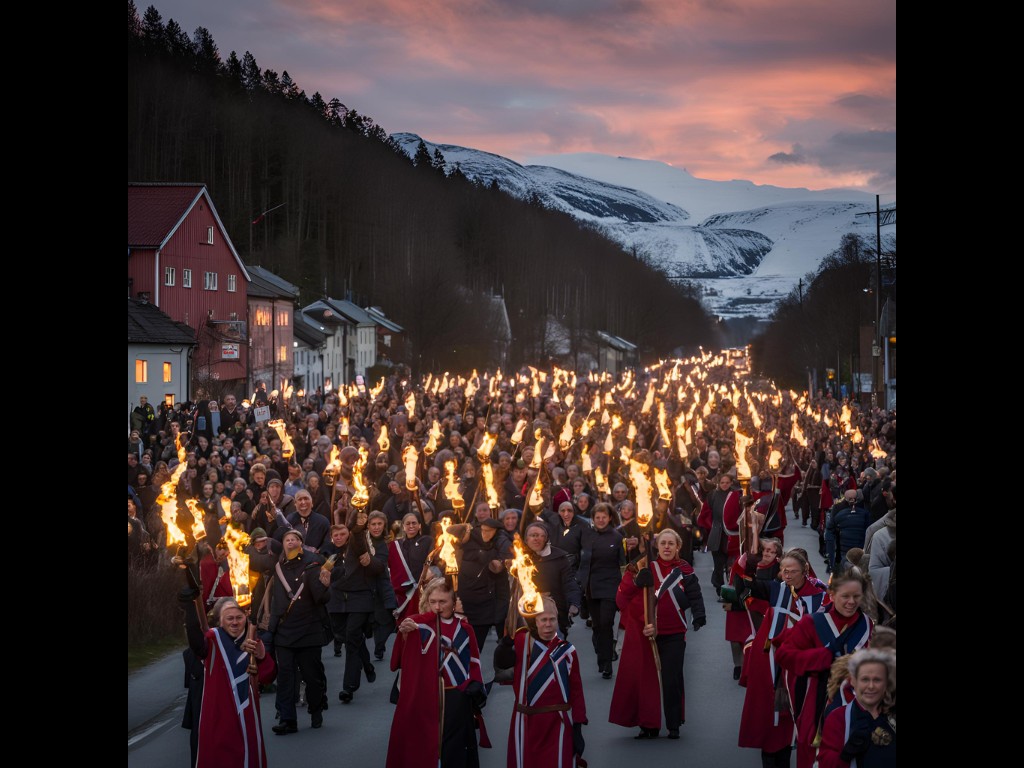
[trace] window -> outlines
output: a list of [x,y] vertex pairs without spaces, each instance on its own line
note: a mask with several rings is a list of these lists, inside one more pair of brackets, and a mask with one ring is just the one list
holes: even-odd
[[281,345],[278,349],[277,361],[285,364],[288,360],[288,349],[286,345]]
[[214,244],[214,226],[208,226],[207,231],[207,244]]
[[204,272],[204,289],[209,290],[216,291],[218,287],[218,273],[214,272]]
[[254,316],[254,324],[257,326],[269,326],[270,324],[271,314],[269,309],[264,307],[257,307]]
[[148,383],[148,363],[146,360],[136,359],[135,364],[136,373],[135,377],[136,383]]
[[285,327],[289,326],[289,315],[287,311],[279,311],[277,314],[277,327]]
[[163,383],[170,383],[173,381],[172,370],[172,362],[163,362]]
[[175,403],[175,396],[172,392],[165,395],[164,400],[168,407],[173,407]]
[[182,274],[182,287],[187,288],[192,288],[192,269],[183,269]]
[[227,282],[227,292],[236,292],[236,275],[228,275]]
[[165,267],[164,272],[164,282],[165,286],[175,286],[175,268],[171,267]]

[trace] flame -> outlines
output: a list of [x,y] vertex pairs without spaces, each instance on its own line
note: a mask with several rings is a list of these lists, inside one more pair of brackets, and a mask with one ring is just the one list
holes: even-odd
[[881,449],[876,439],[872,441],[870,451],[871,456],[875,459],[882,459],[886,458],[888,454],[885,450]]
[[476,371],[474,368],[472,377],[470,379],[467,383],[465,389],[465,397],[468,402],[475,395],[479,388],[479,379]]
[[774,470],[778,469],[782,458],[782,453],[773,447],[768,458],[768,462],[770,469]]
[[664,402],[660,401],[658,404],[658,420],[660,437],[666,450],[670,450],[671,446],[671,442],[666,423],[666,414]]
[[628,446],[620,446],[620,460],[625,463],[629,461],[631,457],[632,453],[632,449]]
[[435,419],[429,432],[428,437],[428,441],[424,448],[424,453],[429,456],[433,454],[436,451],[438,442],[442,437],[442,433],[440,427],[439,422]]
[[350,432],[349,419],[348,415],[342,415],[339,421],[339,436],[344,437],[348,437]]
[[559,445],[561,449],[565,450],[572,441],[573,433],[572,418],[576,409],[571,409],[567,415],[559,439]]
[[704,405],[702,411],[702,416],[706,418],[711,412],[711,401],[710,396],[707,401]]
[[650,383],[645,398],[641,407],[641,413],[644,414],[648,413],[651,409],[653,405],[655,393],[655,389],[653,383]]
[[750,415],[755,429],[760,429],[763,422],[758,412],[751,399],[748,399],[748,406]]
[[459,484],[456,473],[456,462],[453,458],[445,462],[446,483],[444,487],[445,498],[451,501],[454,508],[461,510],[464,506],[464,502],[459,488]]
[[542,473],[538,472],[535,482],[531,489],[530,493],[527,500],[527,508],[531,507],[535,508],[544,506]]
[[185,542],[185,537],[178,527],[177,522],[177,500],[176,493],[178,483],[187,466],[187,451],[180,441],[180,433],[175,438],[178,462],[169,480],[161,485],[161,489],[157,502],[161,507],[161,518],[165,526],[168,546]]
[[858,426],[855,429],[851,437],[853,443],[859,444],[864,442],[864,438]]
[[290,438],[287,432],[287,426],[285,421],[281,419],[269,421],[267,426],[275,430],[282,444],[282,457],[286,460],[290,459],[294,453],[294,447]]
[[535,398],[539,397],[541,391],[539,383],[537,379],[535,378],[532,383],[531,396]]
[[746,458],[747,449],[750,447],[754,440],[739,432],[739,424],[738,419],[735,414],[732,417],[731,422],[735,438],[735,446],[737,473],[737,478],[749,478],[752,474]]
[[602,409],[601,415],[600,422],[602,426],[607,425],[611,421],[611,417],[610,412],[606,409]]
[[481,476],[483,480],[488,506],[492,509],[497,509],[499,506],[499,500],[494,485],[492,464],[489,461],[481,463]]
[[527,421],[524,419],[520,419],[517,423],[514,431],[511,437],[511,442],[517,446],[522,441],[524,433],[528,425]]
[[406,394],[404,403],[407,413],[410,418],[415,415],[416,407],[416,396],[414,391],[410,390]]
[[651,497],[652,493],[652,488],[650,480],[647,474],[647,466],[641,462],[630,459],[629,466],[630,479],[635,489],[637,510],[637,522],[642,527],[649,525],[653,517],[653,509]]
[[591,456],[589,451],[583,451],[581,458],[581,471],[585,473],[592,471],[592,463]]
[[388,434],[388,427],[387,423],[382,423],[377,440],[379,451],[387,453],[390,448],[390,442]]
[[534,453],[530,464],[530,468],[535,469],[540,469],[543,457],[543,452],[544,440],[541,432],[538,428],[535,433],[536,441],[534,448]]
[[792,428],[791,439],[795,439],[802,446],[807,447],[807,440],[799,426],[797,414],[793,413],[791,416]]
[[369,491],[365,483],[363,474],[368,458],[368,450],[364,447],[359,447],[359,458],[353,468],[352,476],[353,486],[355,490],[351,500],[352,506],[361,509],[365,507],[369,501]]
[[672,494],[669,478],[666,469],[654,468],[655,483],[657,488],[660,499],[667,500],[671,500]]
[[243,550],[250,542],[249,534],[228,525],[222,538],[228,544],[228,558],[230,578],[235,599],[243,607],[251,603],[249,557]]
[[564,401],[567,407],[572,408],[574,403],[575,399],[574,395],[570,393],[565,396]]
[[637,434],[637,428],[634,422],[631,420],[628,426],[627,431],[627,439],[630,444],[632,444]]
[[482,461],[486,460],[489,461],[497,439],[497,435],[487,432],[484,435],[477,453],[478,458]]
[[192,536],[197,541],[207,535],[203,524],[204,514],[196,499],[186,499],[185,503],[194,518],[191,527]]
[[773,444],[776,436],[777,431],[774,427],[771,431],[766,434],[765,439],[766,443]]
[[429,371],[426,380],[424,384],[424,392],[429,392],[433,381],[433,373]]
[[382,377],[377,385],[376,385],[370,389],[371,400],[376,400],[383,390],[384,389],[385,381],[384,377]]
[[606,494],[610,493],[610,489],[607,480],[599,467],[595,467],[594,472],[595,482],[597,486],[599,493]]
[[580,428],[580,437],[585,438],[589,435],[591,428],[594,426],[595,422],[588,414],[587,418],[585,419]]
[[406,488],[410,491],[418,491],[418,486],[416,474],[419,457],[416,447],[412,445],[407,445],[402,452],[402,459],[404,464],[406,476],[405,482]]
[[515,555],[509,569],[511,574],[518,580],[522,595],[519,601],[520,611],[525,614],[534,614],[539,613],[542,605],[541,596],[536,587],[534,581],[536,573],[536,567],[531,558],[527,557],[525,550],[517,533],[514,543],[514,551]]
[[844,433],[848,433],[851,429],[851,418],[852,412],[848,405],[844,403],[842,409],[839,420],[839,422],[842,426]]
[[439,555],[440,559],[445,563],[445,568],[446,574],[458,574],[458,564],[455,551],[455,544],[459,541],[455,535],[448,533],[448,529],[453,525],[449,524],[438,537],[435,546],[440,548]]

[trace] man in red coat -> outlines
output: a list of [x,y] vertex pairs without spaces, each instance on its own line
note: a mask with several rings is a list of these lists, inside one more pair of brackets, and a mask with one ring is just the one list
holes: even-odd
[[481,727],[481,746],[489,747],[478,712],[486,701],[475,634],[466,619],[455,615],[455,595],[450,584],[439,578],[432,581],[423,590],[430,611],[406,618],[399,625],[392,656],[391,667],[393,671],[401,670],[399,696],[390,734],[386,768],[433,768],[440,764],[448,768],[476,768],[479,764],[475,727]]
[[217,546],[202,557],[199,564],[200,572],[200,578],[204,594],[204,600],[208,610],[221,597],[233,597],[233,591],[230,580],[228,557],[228,545],[223,542],[218,542]]
[[527,622],[535,625],[531,628],[521,628],[515,635],[515,667],[513,679],[516,700],[510,725],[507,768],[571,768],[575,757],[582,756],[584,745],[581,726],[588,722],[577,653],[573,644],[558,637],[558,611],[551,597],[543,597],[543,612]]

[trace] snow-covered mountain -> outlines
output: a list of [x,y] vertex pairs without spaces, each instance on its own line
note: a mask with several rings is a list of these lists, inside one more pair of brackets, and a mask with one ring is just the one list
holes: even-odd
[[[624,247],[641,251],[673,277],[690,279],[704,286],[708,307],[722,316],[769,315],[776,301],[790,291],[800,277],[816,268],[823,256],[838,246],[842,234],[853,231],[873,239],[874,219],[856,215],[874,210],[874,197],[857,191],[790,189],[739,181],[720,182],[696,178],[686,171],[663,163],[587,153],[531,158],[534,162],[525,166],[498,155],[459,146],[424,142],[431,154],[439,148],[451,170],[456,164],[467,177],[487,185],[496,180],[502,189],[523,199],[535,193],[546,205],[597,226]],[[421,137],[404,132],[392,136],[410,156],[414,156]],[[894,227],[886,236],[895,238]]]

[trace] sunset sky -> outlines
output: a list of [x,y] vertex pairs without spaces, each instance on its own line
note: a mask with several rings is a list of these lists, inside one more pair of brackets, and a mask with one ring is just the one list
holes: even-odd
[[[474,147],[525,162],[538,155],[591,152],[664,161],[704,178],[817,189],[843,187],[881,193],[896,192],[896,2],[892,0],[411,0],[161,0],[154,3],[166,21],[173,17],[187,32],[204,25],[212,32],[225,59],[231,50],[252,52],[261,68],[288,72],[307,93],[320,92],[374,118],[388,132],[412,131],[432,141]],[[140,15],[148,3],[138,0]]]

